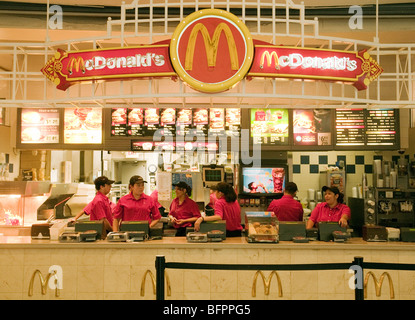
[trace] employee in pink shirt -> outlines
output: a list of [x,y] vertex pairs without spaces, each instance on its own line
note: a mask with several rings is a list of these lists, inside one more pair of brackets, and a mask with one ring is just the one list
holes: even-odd
[[209,201],[208,205],[206,206],[212,207],[210,208],[214,209],[214,206],[217,199],[216,192],[217,190],[216,185],[212,185],[214,186],[211,186],[209,192],[210,192]]
[[222,182],[216,185],[217,190],[216,193],[217,199],[215,203],[214,212],[213,216],[200,217],[195,223],[195,231],[200,231],[200,224],[204,221],[226,220],[226,237],[232,237],[241,236],[242,229],[241,222],[241,210],[239,204],[237,200],[237,196],[232,186],[226,183]]
[[152,198],[144,193],[144,183],[146,183],[141,176],[135,175],[130,178],[129,186],[130,188],[130,193],[122,197],[118,202],[113,210],[113,218],[114,216],[113,227],[113,231],[119,231],[120,225],[123,221],[149,221],[149,227],[153,227],[160,220],[161,216],[156,204]]
[[351,214],[350,208],[345,204],[343,202],[344,195],[341,193],[337,187],[330,187],[324,186],[322,190],[324,194],[325,202],[318,204],[312,212],[306,226],[307,230],[308,229],[312,228],[316,223],[324,221],[338,222],[342,227],[347,227],[348,223],[348,220],[350,220]]
[[274,212],[279,221],[303,221],[303,207],[298,201],[294,199],[298,190],[297,185],[293,182],[287,182],[284,189],[284,194],[281,198],[277,200],[273,200],[270,204],[267,210]]
[[186,236],[186,227],[194,226],[193,224],[201,215],[198,206],[196,202],[188,197],[191,196],[192,188],[185,182],[181,181],[175,185],[176,198],[172,202],[170,206],[169,215],[168,215],[173,224],[173,226],[177,229],[176,236]]
[[112,231],[113,218],[112,213],[112,204],[107,195],[110,193],[112,185],[114,182],[113,180],[109,180],[106,176],[100,176],[94,180],[95,187],[97,191],[95,196],[93,200],[79,213],[74,218],[70,220],[75,222],[84,214],[89,215],[90,220],[103,221],[106,231],[108,232]]

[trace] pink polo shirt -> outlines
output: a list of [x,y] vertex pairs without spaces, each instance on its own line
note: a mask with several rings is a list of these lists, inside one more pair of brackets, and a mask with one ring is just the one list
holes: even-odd
[[213,208],[214,208],[215,203],[217,200],[216,193],[214,192],[212,193],[211,193],[209,197],[209,201],[208,206],[209,206]]
[[[182,219],[186,219],[194,217],[199,217],[201,216],[197,203],[188,197],[186,195],[186,197],[182,204],[180,206],[179,202],[179,198],[175,198],[172,202],[170,206],[169,214],[179,220]],[[176,228],[186,227],[194,225],[193,224],[193,223],[189,222],[178,225],[174,224],[175,229]]]
[[109,222],[111,226],[113,222],[112,210],[111,207],[112,204],[108,197],[100,192],[97,192],[95,197],[94,198],[83,210],[84,213],[90,216],[90,220],[100,220],[104,218],[106,218]]
[[303,221],[303,208],[301,204],[297,201],[290,195],[283,195],[283,197],[277,200],[273,200],[270,204],[267,210],[274,212],[277,217],[279,221]]
[[138,200],[134,198],[131,192],[124,196],[119,200],[117,204],[113,210],[113,218],[125,221],[148,221],[150,225],[153,220],[157,220],[161,218],[160,213],[153,199],[149,196],[143,193]]
[[341,203],[337,204],[334,208],[330,208],[328,204],[325,202],[323,202],[318,204],[312,212],[309,219],[315,223],[318,222],[325,221],[334,222],[338,222],[343,215],[346,214],[348,215],[348,219],[350,219],[351,215],[351,213],[350,208],[346,205]]
[[216,200],[214,210],[214,215],[219,215],[222,219],[226,221],[226,230],[230,231],[241,230],[243,229],[241,225],[241,210],[238,201],[230,202],[226,202],[225,198],[221,198]]

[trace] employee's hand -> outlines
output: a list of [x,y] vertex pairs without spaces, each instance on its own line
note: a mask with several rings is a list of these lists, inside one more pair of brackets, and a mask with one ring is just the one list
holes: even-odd
[[348,225],[347,219],[344,217],[342,217],[339,221],[339,225],[344,228],[346,228]]
[[200,218],[198,218],[195,222],[194,227],[194,229],[197,233],[200,229],[200,224],[202,223],[203,219],[201,216]]

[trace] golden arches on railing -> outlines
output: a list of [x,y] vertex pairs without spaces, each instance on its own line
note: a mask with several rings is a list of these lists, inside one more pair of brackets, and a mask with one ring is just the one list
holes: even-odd
[[[156,280],[154,275],[151,270],[147,269],[144,274],[142,278],[140,291],[140,295],[143,296],[145,295],[145,284],[147,276],[148,275],[150,276],[153,289],[153,294],[156,295]],[[166,271],[165,270],[164,276],[165,274],[165,279],[167,287],[167,296],[171,296],[171,287],[169,277]]]
[[271,281],[274,274],[276,278],[278,285],[278,293],[279,297],[282,297],[283,295],[281,280],[277,271],[272,271],[268,277],[267,279],[261,270],[256,271],[256,272],[254,276],[252,288],[252,297],[256,297],[256,291],[257,281],[258,275],[260,275],[262,279],[264,287],[264,294],[269,296]]
[[370,276],[371,278],[372,276],[375,287],[376,292],[376,296],[381,296],[381,291],[385,275],[388,279],[390,290],[390,298],[393,299],[395,298],[394,291],[393,282],[391,277],[389,273],[387,272],[383,272],[380,277],[379,281],[377,281],[377,279],[375,275],[372,271],[368,271],[366,275],[364,281],[364,297],[367,298],[367,287]]

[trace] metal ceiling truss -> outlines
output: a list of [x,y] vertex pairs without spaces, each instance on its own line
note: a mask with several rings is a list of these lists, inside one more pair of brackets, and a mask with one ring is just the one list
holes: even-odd
[[[235,105],[242,108],[256,106],[283,106],[291,108],[305,107],[335,108],[357,106],[368,108],[386,107],[407,108],[414,108],[414,71],[415,44],[389,44],[323,36],[319,34],[319,19],[306,19],[304,5],[297,5],[289,0],[283,3],[278,3],[274,0],[266,1],[211,1],[179,2],[150,0],[149,2],[136,0],[129,4],[122,4],[120,20],[107,19],[107,35],[100,37],[69,40],[56,42],[48,41],[41,43],[0,43],[0,57],[7,60],[12,59],[12,70],[0,69],[0,97],[4,106],[17,107],[59,107],[89,105],[104,107],[115,103],[130,105],[143,103],[156,105],[163,104],[189,105],[193,104],[216,105]],[[185,17],[184,11],[188,12],[189,6],[196,11],[205,8],[239,9],[241,13],[240,19],[246,24],[254,38],[267,41],[277,45],[283,43],[284,45],[355,51],[366,49],[384,70],[380,77],[369,85],[367,90],[359,91],[352,86],[342,83],[302,80],[263,79],[243,80],[231,90],[222,93],[210,94],[199,93],[188,87],[181,80],[161,79],[97,82],[77,84],[62,92],[39,71],[59,48],[67,51],[114,47],[125,47],[140,44],[148,44],[163,40],[170,39],[176,27]],[[179,8],[179,16],[168,17],[170,7]],[[257,16],[247,15],[246,10],[256,8]],[[160,8],[164,8],[164,16],[153,15],[153,10],[160,12]],[[263,17],[260,8],[273,13]],[[139,12],[145,9],[148,14],[145,18]],[[277,10],[284,10],[284,15],[276,15]]]

